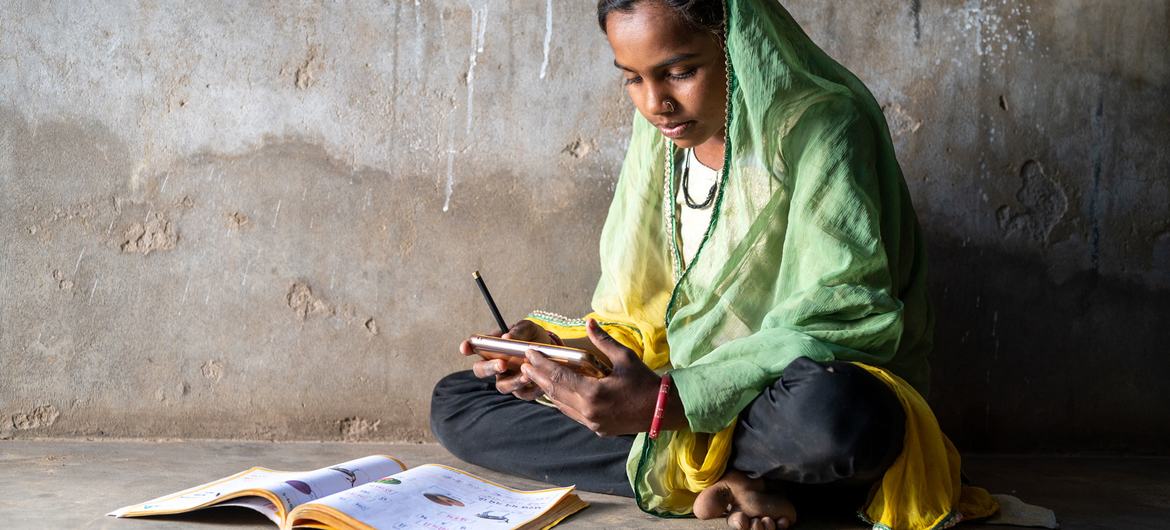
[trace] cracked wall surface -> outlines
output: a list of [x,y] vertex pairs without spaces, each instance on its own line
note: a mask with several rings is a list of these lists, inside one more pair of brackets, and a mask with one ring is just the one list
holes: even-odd
[[[462,336],[493,327],[469,273],[481,269],[507,319],[538,309],[583,314],[597,278],[596,244],[626,144],[631,113],[589,1],[499,0],[217,5],[170,2],[31,3],[0,0],[0,353],[0,437],[195,437],[277,439],[426,440],[430,386],[445,373],[469,365],[456,351]],[[1164,454],[1170,444],[1170,364],[1163,355],[1170,312],[1170,36],[1170,3],[1160,0],[1061,1],[947,0],[813,1],[785,2],[816,42],[865,80],[884,109],[929,244],[932,292],[938,311],[932,401],[945,428],[963,449],[993,451],[1130,451]]]

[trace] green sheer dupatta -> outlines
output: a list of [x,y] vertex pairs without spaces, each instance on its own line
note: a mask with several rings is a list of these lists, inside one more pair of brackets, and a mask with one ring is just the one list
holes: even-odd
[[[601,275],[593,300],[593,314],[621,341],[640,353],[651,368],[670,369],[686,410],[690,429],[662,434],[655,442],[639,434],[627,468],[641,508],[660,515],[689,514],[694,495],[723,475],[736,415],[797,357],[854,361],[889,370],[921,392],[926,392],[932,318],[925,287],[925,255],[917,223],[881,110],[862,82],[816,47],[780,5],[772,0],[727,0],[726,50],[729,85],[726,159],[710,227],[690,267],[683,268],[675,239],[673,145],[640,115],[635,116],[630,145],[601,238]],[[584,336],[582,322],[537,312],[531,319],[566,336]]]

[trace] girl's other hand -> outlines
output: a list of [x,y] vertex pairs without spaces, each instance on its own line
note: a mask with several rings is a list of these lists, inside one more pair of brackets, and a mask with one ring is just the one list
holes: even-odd
[[[600,379],[579,374],[546,358],[536,350],[527,350],[528,363],[521,365],[522,370],[563,413],[601,436],[632,434],[642,432],[650,426],[654,415],[661,381],[661,377],[644,364],[635,352],[623,345],[611,336],[592,318],[587,323],[588,340],[613,363],[613,372]],[[668,400],[661,428],[674,431],[686,425],[685,409],[672,386],[672,398]]]
[[[542,395],[542,391],[525,375],[518,370],[510,368],[503,359],[477,360],[473,365],[473,373],[480,378],[495,376],[497,390],[503,394],[511,394],[520,399],[531,401]],[[531,321],[524,319],[513,325],[507,333],[501,334],[498,330],[491,332],[482,333],[481,335],[546,344],[554,344],[553,340],[545,330]],[[469,340],[464,340],[460,345],[460,351],[464,356],[476,355]]]
[[[546,344],[555,344],[548,332],[540,326],[529,320],[523,319],[513,325],[508,332],[502,335],[502,338]],[[494,336],[501,336],[497,334]]]

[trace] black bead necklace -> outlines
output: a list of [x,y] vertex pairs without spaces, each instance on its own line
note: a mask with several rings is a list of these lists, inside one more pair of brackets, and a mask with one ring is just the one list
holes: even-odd
[[682,185],[685,202],[687,206],[693,209],[704,209],[711,205],[714,199],[721,174],[721,170],[717,173],[715,181],[709,191],[705,200],[701,203],[696,203],[691,197],[689,190],[689,178],[690,160],[693,155],[693,148],[685,150],[685,158],[682,177]]

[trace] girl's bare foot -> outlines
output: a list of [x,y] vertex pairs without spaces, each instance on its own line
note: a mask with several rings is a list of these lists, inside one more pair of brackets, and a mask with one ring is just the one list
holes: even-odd
[[777,530],[791,527],[796,521],[796,512],[794,507],[781,492],[767,491],[763,479],[751,479],[741,471],[729,469],[717,483],[700,492],[693,505],[695,516],[700,519],[710,519],[718,517],[727,517],[728,526],[741,530]]

